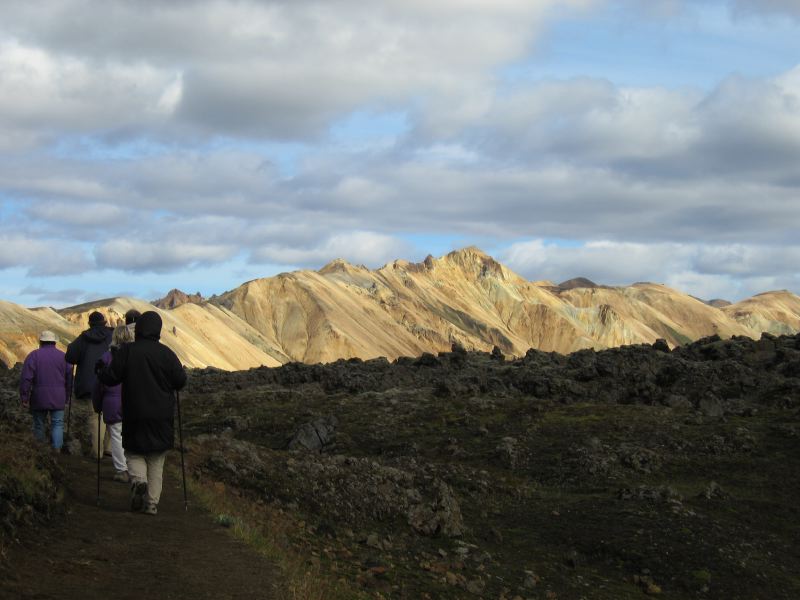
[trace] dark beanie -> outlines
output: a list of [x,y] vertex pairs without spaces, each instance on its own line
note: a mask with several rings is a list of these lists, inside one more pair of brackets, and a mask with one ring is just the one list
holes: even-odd
[[131,309],[126,312],[124,316],[126,325],[128,325],[136,322],[141,315],[139,311],[135,309]]
[[89,325],[92,326],[105,325],[106,321],[105,317],[100,312],[94,311],[89,316]]

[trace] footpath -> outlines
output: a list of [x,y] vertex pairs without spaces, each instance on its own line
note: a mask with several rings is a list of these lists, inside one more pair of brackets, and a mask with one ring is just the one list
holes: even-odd
[[[129,485],[113,481],[109,457],[101,465],[101,502],[97,506],[96,465],[91,459],[72,456],[58,456],[66,472],[66,517],[45,529],[28,530],[26,539],[11,547],[0,568],[0,599],[26,600],[108,600],[184,600],[274,600],[278,598],[278,569],[248,546],[235,539],[189,496],[189,510],[185,512],[180,478],[165,468],[163,489],[158,516],[136,514],[129,512]],[[166,462],[174,466],[180,457],[171,452]]]

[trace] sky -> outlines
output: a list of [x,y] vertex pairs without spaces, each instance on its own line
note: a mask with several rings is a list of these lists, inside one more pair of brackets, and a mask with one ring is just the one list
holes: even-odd
[[374,268],[398,258],[415,261],[474,244],[528,279],[561,281],[580,276],[613,286],[653,280],[705,299],[737,300],[769,290],[800,288],[800,0],[328,0],[103,0],[0,1],[0,299],[30,306],[65,306],[119,294],[154,300],[173,287],[207,296],[234,288],[247,280],[299,269],[317,269],[337,257]]

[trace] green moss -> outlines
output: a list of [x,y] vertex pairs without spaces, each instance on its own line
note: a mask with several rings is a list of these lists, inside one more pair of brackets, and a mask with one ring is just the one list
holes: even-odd
[[701,570],[696,570],[692,572],[693,578],[700,583],[705,584],[709,584],[711,581],[711,574],[708,570],[700,569]]

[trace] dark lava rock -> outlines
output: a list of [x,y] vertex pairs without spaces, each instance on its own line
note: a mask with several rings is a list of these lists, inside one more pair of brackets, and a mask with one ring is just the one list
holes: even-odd
[[290,439],[287,445],[288,449],[292,450],[321,451],[332,444],[338,422],[335,416],[328,416],[315,419],[300,426]]

